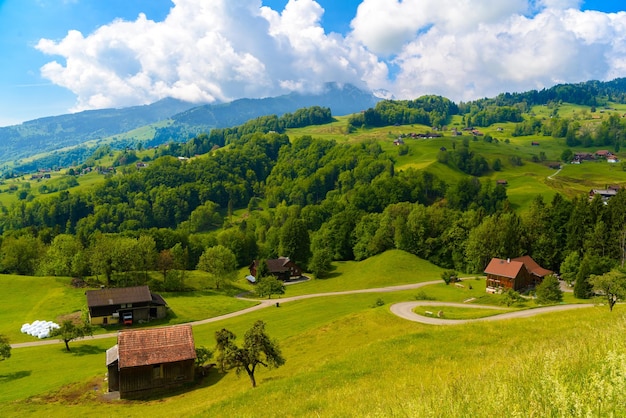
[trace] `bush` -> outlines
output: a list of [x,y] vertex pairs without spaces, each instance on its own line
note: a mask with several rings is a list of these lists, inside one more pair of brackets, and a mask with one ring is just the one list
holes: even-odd
[[560,285],[558,280],[554,275],[550,275],[543,280],[536,288],[537,303],[542,304],[547,304],[558,303],[563,300],[563,292],[560,288]]
[[420,290],[415,296],[415,300],[435,300],[435,298],[428,295],[424,290]]
[[443,279],[447,286],[451,282],[455,283],[454,282],[458,281],[458,275],[456,271],[452,270],[446,270],[441,273],[442,280]]
[[503,299],[502,297],[501,303],[507,306],[508,307],[519,304],[524,302],[525,300],[518,292],[511,289],[508,289],[502,293]]

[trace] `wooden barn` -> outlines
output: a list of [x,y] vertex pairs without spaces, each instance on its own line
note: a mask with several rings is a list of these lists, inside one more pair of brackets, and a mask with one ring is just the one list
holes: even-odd
[[121,399],[144,397],[156,392],[160,392],[165,388],[178,386],[194,380],[194,364],[196,356],[191,324],[175,326],[137,330],[123,330],[118,332],[118,344],[106,351],[106,362],[108,373],[109,392],[119,391]]
[[509,289],[519,291],[538,284],[547,276],[554,273],[540,266],[529,256],[523,256],[513,259],[509,259],[505,260],[497,258],[492,259],[484,271],[487,276],[486,283],[486,291],[489,293],[494,293]]
[[89,317],[91,325],[103,325],[123,323],[129,325],[137,321],[148,321],[152,319],[158,319],[165,318],[167,314],[167,305],[164,299],[159,295],[151,292],[148,286],[134,286],[136,287],[118,288],[105,288],[97,290],[90,290],[86,292],[87,304],[89,312]]
[[[287,257],[278,257],[280,258],[266,260],[268,272],[281,280],[286,281],[299,278],[302,276],[303,270]],[[259,260],[254,260],[249,267],[250,275],[256,278],[259,265]]]

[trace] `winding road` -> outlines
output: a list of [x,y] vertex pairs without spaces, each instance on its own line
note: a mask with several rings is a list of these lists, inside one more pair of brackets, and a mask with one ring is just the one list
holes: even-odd
[[393,304],[390,308],[391,312],[400,317],[411,321],[434,325],[453,325],[462,324],[470,322],[489,321],[501,320],[515,318],[523,318],[549,312],[553,312],[592,307],[592,304],[580,304],[558,305],[508,312],[491,316],[473,319],[458,319],[458,320],[419,315],[413,311],[416,307],[423,306],[435,306],[440,307],[445,306],[454,307],[469,308],[490,309],[499,310],[502,308],[488,305],[476,305],[460,303],[456,303],[432,301],[415,301],[413,302],[404,302]]
[[[413,312],[414,308],[420,306],[445,306],[469,308],[496,309],[500,308],[487,305],[477,305],[436,301],[413,301],[409,302],[402,302],[391,305],[390,309],[392,313],[406,320],[434,325],[449,325],[477,321],[491,321],[505,319],[529,317],[543,313],[590,307],[595,305],[587,304],[558,305],[505,313],[482,318],[462,320],[452,320],[419,315]],[[416,289],[422,287],[441,283],[441,279],[425,282],[394,286],[332,292],[309,294],[273,299],[250,299],[238,295],[238,299],[260,302],[256,305],[245,309],[222,315],[187,323],[193,326],[216,322],[242,315],[272,306],[299,300],[323,297],[370,293],[385,293]],[[46,339],[42,340],[22,343],[10,344],[13,349],[28,347],[56,344],[63,342],[57,339]],[[76,341],[83,341],[117,337],[117,331],[115,332],[85,337]]]

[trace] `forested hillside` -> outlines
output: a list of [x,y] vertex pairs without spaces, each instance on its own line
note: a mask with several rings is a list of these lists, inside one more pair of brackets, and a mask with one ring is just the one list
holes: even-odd
[[274,115],[278,117],[296,112],[298,109],[317,106],[331,109],[336,116],[360,111],[374,105],[379,99],[369,93],[350,85],[339,85],[329,82],[320,92],[308,94],[294,93],[286,95],[261,99],[241,99],[226,103],[199,106],[172,99],[165,99],[150,105],[118,109],[104,109],[38,119],[14,126],[0,127],[0,166],[4,172],[21,173],[56,167],[64,167],[83,163],[98,146],[107,144],[116,149],[156,146],[173,142],[184,143],[202,133],[208,134],[213,129],[229,128],[255,118]]
[[[509,258],[527,254],[544,266],[583,283],[590,274],[601,274],[623,261],[626,220],[626,192],[621,188],[611,200],[589,199],[586,194],[569,196],[556,192],[548,199],[528,191],[525,210],[520,211],[509,202],[506,182],[493,182],[493,174],[528,166],[527,170],[545,168],[545,153],[522,155],[508,138],[496,138],[467,125],[469,120],[497,120],[499,133],[505,125],[514,138],[527,124],[535,127],[531,133],[553,141],[551,154],[559,153],[565,163],[573,157],[572,146],[609,146],[617,153],[626,129],[622,118],[613,110],[596,120],[587,107],[560,117],[561,103],[544,107],[552,117],[537,115],[516,103],[499,106],[483,102],[479,110],[458,106],[443,97],[427,96],[411,101],[383,101],[367,111],[346,119],[346,137],[366,134],[379,124],[388,130],[406,123],[410,129],[429,129],[438,133],[432,137],[404,134],[390,148],[388,137],[355,141],[316,138],[308,135],[288,136],[287,129],[331,122],[330,109],[315,107],[284,115],[258,118],[233,128],[217,129],[181,144],[173,143],[152,151],[126,150],[115,154],[116,171],[105,171],[105,180],[76,189],[76,179],[55,193],[40,188],[38,197],[24,188],[17,203],[2,207],[0,269],[9,273],[106,277],[109,284],[143,283],[146,279],[145,271],[159,268],[169,259],[179,269],[195,269],[204,250],[221,244],[232,252],[241,268],[253,259],[288,256],[321,278],[329,271],[331,260],[362,260],[391,249],[402,249],[445,268],[468,272],[481,272],[491,257]],[[440,147],[426,170],[406,163],[424,147]],[[106,158],[114,153],[108,149],[93,158]],[[71,171],[75,176],[90,167],[83,166]],[[435,144],[445,139],[448,148]],[[406,162],[398,169],[398,158]],[[422,142],[404,143],[403,139]]]

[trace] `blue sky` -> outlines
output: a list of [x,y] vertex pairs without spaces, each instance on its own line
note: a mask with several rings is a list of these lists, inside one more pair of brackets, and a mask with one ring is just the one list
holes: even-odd
[[102,107],[119,107],[149,103],[168,96],[199,102],[225,101],[243,97],[263,97],[295,90],[314,90],[327,81],[350,82],[363,88],[383,90],[399,98],[410,98],[425,94],[441,94],[457,101],[489,96],[502,92],[547,87],[556,83],[626,76],[626,17],[624,1],[532,0],[469,0],[468,10],[459,9],[455,0],[237,0],[14,0],[0,0],[0,127],[40,117]]

